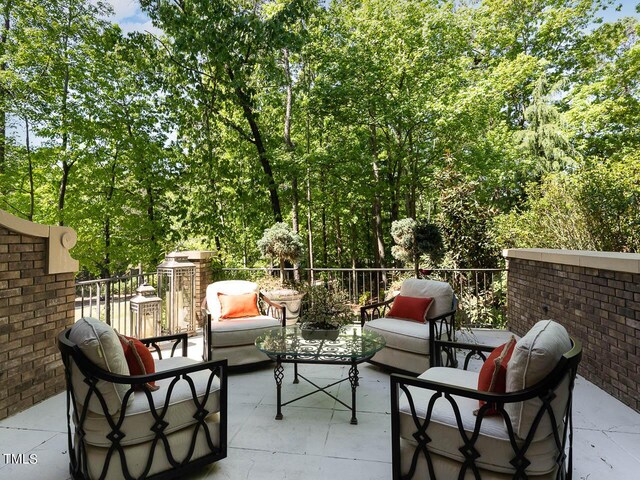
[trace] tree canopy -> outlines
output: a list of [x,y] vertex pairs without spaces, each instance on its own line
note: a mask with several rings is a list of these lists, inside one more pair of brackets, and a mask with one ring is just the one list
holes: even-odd
[[501,248],[520,246],[638,251],[640,247],[640,169],[640,50],[638,17],[602,22],[603,9],[617,8],[614,0],[175,0],[141,0],[141,7],[163,34],[125,33],[109,19],[109,4],[89,0],[2,0],[0,34],[0,207],[25,219],[74,227],[80,234],[75,254],[87,276],[111,276],[137,265],[153,269],[166,252],[179,248],[213,248],[225,266],[249,266],[265,264],[257,243],[267,228],[284,221],[305,241],[303,265],[350,267],[394,266],[392,224],[408,217],[438,233],[446,253],[433,257],[443,266],[470,268],[497,266]]

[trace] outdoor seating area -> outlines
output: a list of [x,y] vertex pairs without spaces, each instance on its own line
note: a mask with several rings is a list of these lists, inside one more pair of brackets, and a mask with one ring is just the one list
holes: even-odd
[[[640,254],[518,249],[503,252],[508,261],[508,328],[482,328],[467,322],[469,290],[460,290],[454,281],[406,276],[392,288],[382,281],[384,299],[355,304],[358,291],[342,297],[333,294],[349,285],[333,281],[312,287],[297,324],[288,324],[288,309],[266,296],[256,282],[238,279],[213,281],[208,257],[200,252],[174,252],[156,276],[137,274],[138,289],[114,293],[115,279],[106,279],[108,295],[97,306],[95,319],[82,313],[84,298],[78,304],[75,261],[55,262],[69,252],[57,235],[70,239],[70,231],[40,228],[8,216],[5,237],[17,262],[6,262],[5,275],[16,287],[4,291],[6,355],[0,438],[3,454],[0,475],[18,478],[320,478],[407,478],[441,480],[452,478],[513,479],[632,478],[640,466],[640,419],[637,389],[637,339],[640,305],[635,296],[640,280]],[[130,333],[146,331],[155,334],[136,340]],[[487,282],[476,274],[475,289]],[[471,279],[455,271],[457,280]]]
[[[390,379],[388,372],[369,364],[361,365],[358,392],[358,425],[350,425],[351,412],[328,395],[316,394],[289,406],[282,422],[274,420],[276,401],[272,365],[266,365],[243,372],[235,372],[228,376],[228,431],[227,458],[181,478],[200,479],[225,479],[254,478],[264,480],[291,478],[318,480],[327,478],[384,480],[392,478]],[[578,375],[574,388],[573,415],[574,440],[573,451],[573,479],[621,479],[634,478],[640,468],[640,415]],[[23,479],[70,479],[66,417],[66,395],[61,393],[25,411],[0,421],[0,447],[3,452],[24,452],[24,462],[3,462],[0,466],[0,478]],[[347,366],[304,365],[299,368],[302,373],[330,382],[345,377]],[[311,391],[313,387],[305,383],[293,385],[293,365],[285,365],[284,378],[286,396]],[[188,339],[188,355],[199,362],[202,350],[202,334]],[[351,394],[349,384],[342,383],[337,389],[337,398],[349,403]],[[470,370],[477,369],[480,363],[472,360]]]
[[5,1],[1,36],[0,135],[0,479],[159,480],[181,479],[236,480],[615,480],[640,479],[640,48],[640,0],[469,0],[226,0],[222,1],[78,0],[33,2]]

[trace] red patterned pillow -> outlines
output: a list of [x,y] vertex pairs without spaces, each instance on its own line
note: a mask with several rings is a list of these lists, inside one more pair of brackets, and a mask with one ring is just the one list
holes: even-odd
[[433,298],[425,297],[412,297],[400,295],[397,295],[393,301],[391,309],[387,315],[387,317],[410,320],[424,323],[425,321],[426,314],[433,301]]
[[248,317],[254,317],[260,315],[257,304],[257,293],[254,292],[245,294],[235,295],[229,295],[218,292],[218,299],[220,303],[221,309],[220,319],[232,319]]
[[[480,371],[478,379],[478,390],[487,392],[502,393],[506,393],[506,378],[507,366],[516,345],[516,340],[513,335],[508,342],[495,348],[491,353],[484,363]],[[499,414],[495,408],[491,408],[484,414],[489,415]],[[479,401],[480,407],[484,405],[485,401]]]
[[[138,339],[118,334],[118,336],[122,345],[131,375],[141,375],[155,373],[155,363],[151,353],[147,347]],[[150,391],[154,391],[160,389],[154,382],[150,382],[146,384]],[[136,388],[140,389],[142,388],[139,384]]]

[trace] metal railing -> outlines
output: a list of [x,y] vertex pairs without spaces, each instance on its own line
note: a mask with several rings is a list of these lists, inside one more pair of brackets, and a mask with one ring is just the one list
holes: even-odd
[[[449,282],[459,300],[459,309],[457,320],[459,326],[472,327],[503,327],[506,321],[505,305],[506,301],[506,269],[436,269],[428,271],[428,278]],[[344,290],[353,305],[361,305],[382,300],[400,287],[402,280],[414,276],[414,270],[410,268],[316,268],[300,270],[301,281],[330,286]],[[254,280],[260,284],[263,278],[273,281],[273,276],[279,275],[277,270],[261,268],[223,268],[215,272],[216,280],[239,278]],[[292,281],[294,277],[294,268],[287,268],[285,272],[287,280]]]
[[126,335],[133,335],[136,330],[132,323],[130,299],[136,295],[136,289],[145,282],[157,288],[157,272],[152,273],[136,274],[110,278],[76,282],[75,320],[87,316],[103,320],[114,327],[119,333]]
[[[448,282],[453,288],[459,300],[458,325],[468,327],[502,327],[505,321],[506,269],[436,269],[429,272],[429,278]],[[76,319],[86,316],[102,319],[124,334],[132,334],[135,330],[131,319],[130,301],[139,285],[146,282],[157,288],[157,273],[135,274],[113,278],[76,282]],[[323,284],[345,292],[353,306],[366,304],[384,299],[400,286],[403,279],[413,276],[413,269],[393,268],[316,268],[300,270],[301,281],[306,283]],[[273,284],[278,270],[260,268],[225,268],[214,271],[214,280],[233,279],[249,279],[263,285]],[[292,268],[286,270],[287,278],[293,279],[294,273]]]

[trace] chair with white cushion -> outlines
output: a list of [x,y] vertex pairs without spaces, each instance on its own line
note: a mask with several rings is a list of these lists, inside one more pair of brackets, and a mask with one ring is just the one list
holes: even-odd
[[[385,338],[386,346],[372,358],[371,363],[388,367],[394,370],[414,374],[420,374],[428,368],[434,360],[430,354],[430,337],[453,339],[454,331],[454,319],[457,305],[457,301],[450,285],[445,282],[423,279],[412,278],[404,281],[398,295],[382,302],[361,307],[361,323],[364,329],[376,332]],[[448,356],[447,363],[455,364],[452,351],[445,351]]]
[[[227,456],[227,388],[226,361],[202,362],[187,358],[187,334],[179,334],[141,340],[140,347],[144,349],[156,372],[131,375],[123,346],[116,332],[107,323],[84,317],[58,335],[58,345],[65,368],[67,396],[68,449],[70,457],[70,472],[73,479],[177,478]],[[158,342],[173,341],[171,357],[163,358]],[[151,354],[143,345],[153,345],[159,358],[154,360]],[[181,356],[172,356],[181,344]]]
[[[479,372],[443,367],[432,367],[417,378],[398,375],[391,375],[392,459],[394,479],[447,480],[454,478],[461,479],[505,480],[512,479],[561,480],[572,479],[572,391],[581,354],[581,343],[570,338],[565,328],[550,319],[539,322],[523,337],[495,348]],[[439,339],[431,343],[437,351]],[[502,389],[498,386],[502,374]]]
[[271,329],[286,325],[286,310],[284,306],[271,301],[260,292],[257,283],[243,280],[227,280],[211,283],[206,290],[206,296],[202,306],[203,316],[206,320],[203,344],[204,348],[203,357],[209,360],[227,359],[229,366],[238,366],[270,361],[266,355],[255,347],[256,338]]

